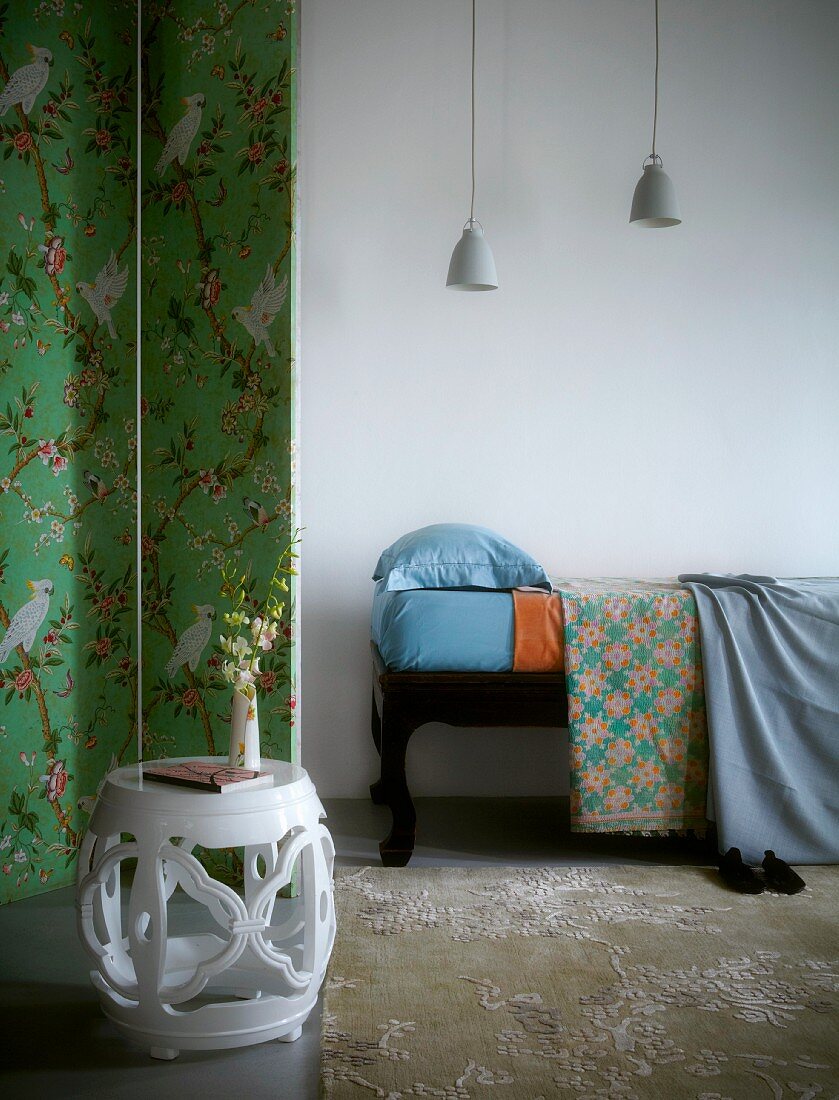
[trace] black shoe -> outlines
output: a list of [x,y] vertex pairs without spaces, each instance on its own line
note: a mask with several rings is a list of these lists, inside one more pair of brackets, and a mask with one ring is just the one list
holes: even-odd
[[806,885],[804,881],[796,872],[792,870],[786,862],[776,857],[773,851],[767,850],[762,864],[768,884],[775,890],[784,894],[793,895],[804,889]]
[[746,894],[761,894],[764,890],[764,884],[751,867],[746,866],[742,861],[741,853],[738,848],[732,847],[721,859],[719,865],[720,874],[726,884],[736,891]]

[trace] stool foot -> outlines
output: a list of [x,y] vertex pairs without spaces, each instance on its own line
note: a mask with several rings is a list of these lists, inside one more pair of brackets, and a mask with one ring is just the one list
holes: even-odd
[[302,1026],[299,1026],[284,1035],[278,1037],[277,1041],[289,1043],[298,1040],[302,1034]]
[[164,1047],[150,1047],[150,1056],[155,1059],[160,1060],[173,1060],[177,1058],[179,1054],[179,1050],[177,1049]]

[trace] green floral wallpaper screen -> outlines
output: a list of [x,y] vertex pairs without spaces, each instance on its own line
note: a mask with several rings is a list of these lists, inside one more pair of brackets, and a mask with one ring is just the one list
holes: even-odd
[[[221,565],[236,562],[259,598],[293,526],[297,5],[270,1],[170,0],[143,4],[139,74],[136,4],[112,1],[7,3],[0,4],[0,440],[0,687],[0,901],[73,881],[75,855],[102,778],[111,767],[136,760],[136,552],[140,538],[143,599],[143,756],[227,753],[230,688],[221,675]],[[260,711],[264,756],[294,757],[293,606],[288,604],[276,648],[262,660]],[[136,527],[136,377],[139,298],[142,375],[142,530]],[[141,103],[142,158],[136,149],[138,80]]]

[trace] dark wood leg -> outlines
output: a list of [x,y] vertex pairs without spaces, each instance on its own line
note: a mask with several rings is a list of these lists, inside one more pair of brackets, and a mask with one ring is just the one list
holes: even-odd
[[[377,706],[375,692],[373,692],[371,700],[371,733],[377,752],[381,757],[381,750],[382,723]],[[374,804],[383,805],[386,801],[383,779],[381,777],[370,786],[370,795]]]
[[377,753],[381,756],[381,741],[382,723],[377,706],[375,692],[371,694],[371,733]]
[[415,727],[402,719],[394,718],[384,722],[382,733],[382,779],[384,800],[392,812],[392,827],[389,834],[379,845],[383,866],[405,866],[409,861],[414,848],[416,829],[416,813],[407,784],[405,765],[407,746]]

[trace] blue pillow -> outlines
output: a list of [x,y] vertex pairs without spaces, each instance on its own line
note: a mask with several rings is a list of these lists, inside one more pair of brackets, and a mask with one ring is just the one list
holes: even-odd
[[523,586],[535,586],[550,590],[551,583],[543,567],[525,552],[498,534],[486,528],[465,524],[434,524],[404,535],[382,553],[373,575],[374,580],[384,580],[384,590],[435,589],[475,587],[489,589],[510,589]]

